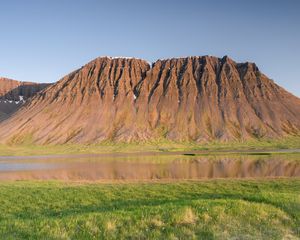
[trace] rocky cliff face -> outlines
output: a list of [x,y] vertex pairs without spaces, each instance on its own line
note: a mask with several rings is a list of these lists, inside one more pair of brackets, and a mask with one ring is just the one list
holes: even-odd
[[0,124],[0,141],[5,142],[9,141],[22,142],[24,138],[28,138],[37,143],[64,143],[68,142],[85,143],[93,143],[105,140],[122,141],[144,141],[165,138],[178,141],[188,140],[193,141],[229,140],[255,138],[273,138],[281,136],[300,133],[300,99],[287,92],[261,73],[254,63],[237,63],[227,57],[219,58],[207,56],[199,57],[176,58],[157,61],[150,66],[146,61],[137,59],[118,58],[114,59],[108,57],[98,58],[68,75],[53,85],[38,94],[23,108],[11,118]]
[[5,78],[0,78],[0,121],[8,117],[22,106],[28,99],[32,97],[38,92],[42,90],[50,84],[40,84],[28,82],[22,82]]

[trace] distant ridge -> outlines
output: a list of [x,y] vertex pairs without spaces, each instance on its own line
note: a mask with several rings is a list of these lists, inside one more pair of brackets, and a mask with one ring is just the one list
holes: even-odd
[[3,120],[7,118],[13,113],[21,107],[27,100],[28,99],[49,85],[50,84],[44,84],[29,82],[23,82],[2,77],[0,77],[0,121]]
[[300,99],[294,96],[276,84],[261,72],[254,63],[237,63],[228,57],[219,58],[210,56],[194,56],[190,57],[158,60],[150,65],[146,60],[131,58],[125,58],[99,57],[61,79],[56,83],[36,95],[21,109],[13,116],[0,124],[0,142],[8,142],[21,143],[28,139],[32,142],[41,144],[66,143],[95,143],[107,140],[116,141],[144,141],[166,139],[177,141],[193,141],[198,142],[219,140],[224,141],[259,138],[275,138],[291,135],[300,135]]

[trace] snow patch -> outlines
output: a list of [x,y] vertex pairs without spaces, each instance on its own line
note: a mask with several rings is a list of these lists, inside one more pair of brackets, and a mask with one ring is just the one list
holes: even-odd
[[110,57],[108,58],[115,59],[121,59],[119,58],[124,59],[133,59],[134,57],[121,56],[118,56],[114,57]]
[[24,96],[19,96],[19,100],[14,100],[16,101],[7,99],[1,100],[0,98],[0,103],[4,103],[7,104],[5,103],[13,104],[11,103],[17,104],[21,104],[27,102],[24,100]]

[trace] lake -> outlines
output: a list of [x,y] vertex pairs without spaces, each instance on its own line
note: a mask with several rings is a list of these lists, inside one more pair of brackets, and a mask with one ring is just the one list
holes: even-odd
[[109,181],[120,180],[125,181],[174,180],[193,180],[223,178],[265,178],[288,177],[300,177],[300,153],[285,153],[283,152],[272,154],[266,152],[238,153],[220,153],[204,155],[192,152],[187,153],[183,152],[175,152],[171,153],[136,153],[128,154],[122,153],[79,155],[75,156],[44,156],[22,157],[0,157],[0,180],[24,180],[28,179],[47,180],[55,179],[59,180],[98,181]]

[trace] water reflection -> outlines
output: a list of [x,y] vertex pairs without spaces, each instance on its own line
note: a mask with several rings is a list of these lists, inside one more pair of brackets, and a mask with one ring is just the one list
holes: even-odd
[[87,180],[91,181],[104,180],[165,180],[188,179],[234,178],[254,178],[277,177],[300,177],[300,154],[256,155],[226,155],[222,156],[218,155],[208,156],[174,155],[125,155],[120,154],[116,155],[88,155],[81,157],[74,157],[70,156],[57,158],[53,157],[31,158],[1,158],[0,163],[0,180],[47,179],[74,180]]

